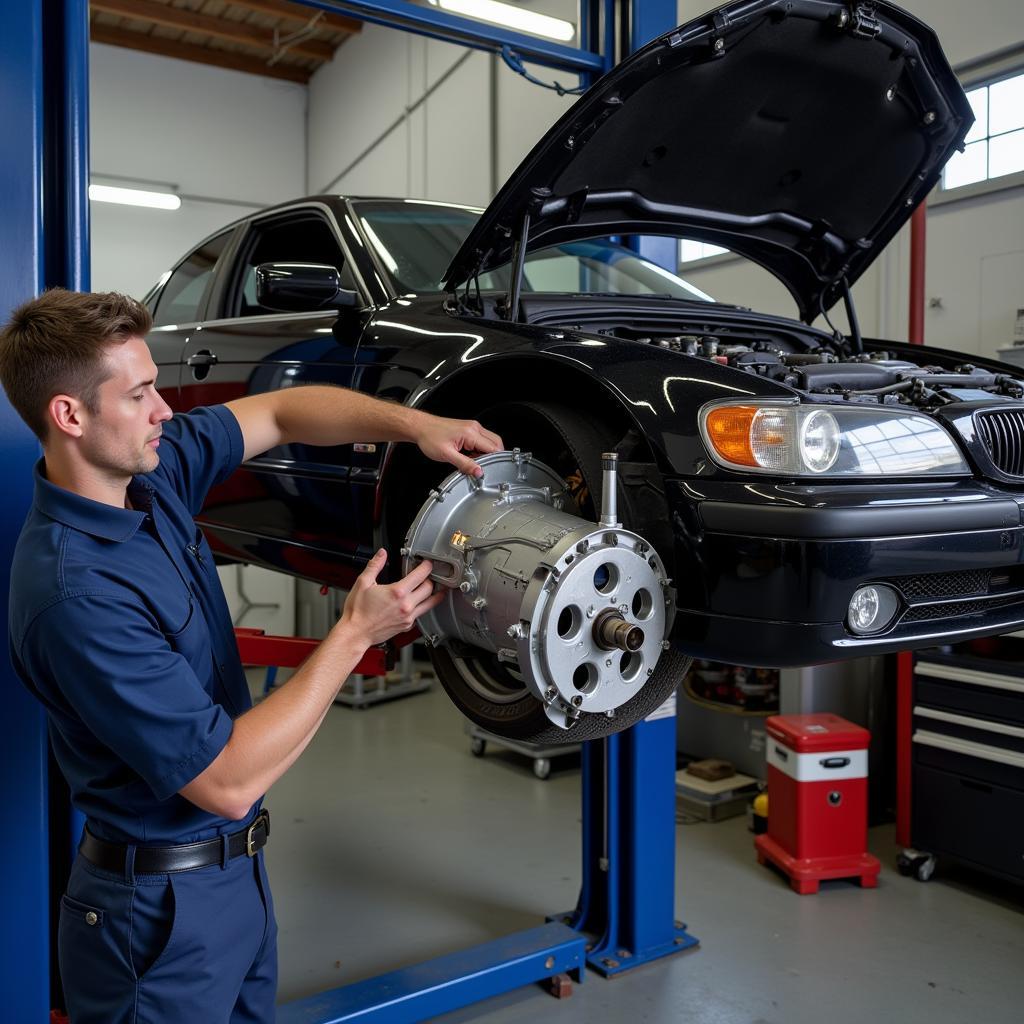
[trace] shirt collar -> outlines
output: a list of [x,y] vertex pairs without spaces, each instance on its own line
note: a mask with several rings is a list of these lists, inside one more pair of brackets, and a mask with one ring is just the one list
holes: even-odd
[[97,537],[116,542],[125,542],[135,534],[146,517],[146,512],[151,506],[154,488],[146,481],[133,477],[127,491],[135,509],[124,509],[93,500],[51,483],[45,476],[45,459],[40,459],[34,469],[34,505],[43,514],[68,526]]

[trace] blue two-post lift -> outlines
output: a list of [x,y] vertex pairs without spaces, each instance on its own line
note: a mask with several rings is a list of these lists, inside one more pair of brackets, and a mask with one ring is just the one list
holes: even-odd
[[[582,885],[577,907],[537,927],[486,944],[282,1006],[279,1024],[337,1024],[353,1021],[391,1024],[424,1020],[532,982],[568,973],[582,981],[585,964],[607,977],[697,945],[674,915],[675,849],[674,808],[674,714],[643,722],[618,735],[585,744],[582,759]],[[0,322],[21,302],[51,286],[89,288],[88,147],[88,0],[21,0],[8,10],[0,43],[0,86],[7,128],[0,143]],[[6,909],[0,929],[0,979],[5,1019],[42,1024],[50,1018],[54,921],[63,879],[50,867],[66,854],[66,813],[50,807],[48,742],[44,714],[0,657],[6,724],[0,794],[7,835],[0,874],[0,904]],[[577,75],[585,86],[642,44],[676,26],[676,0],[580,0],[578,49],[400,0],[298,0],[319,9],[348,12],[364,20],[487,51],[504,51],[530,63]],[[0,622],[7,622],[8,565],[31,494],[31,471],[40,449],[0,392],[0,467],[7,482],[0,523]],[[675,270],[675,244],[667,238],[637,239],[638,248],[663,265]]]

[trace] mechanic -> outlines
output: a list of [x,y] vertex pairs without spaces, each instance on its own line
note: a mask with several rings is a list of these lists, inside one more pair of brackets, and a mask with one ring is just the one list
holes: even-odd
[[368,648],[402,632],[437,603],[426,560],[396,584],[377,583],[387,555],[379,549],[352,587],[337,625],[290,679],[253,708],[210,548],[193,521],[211,488],[226,480],[243,461],[282,444],[339,445],[357,441],[413,441],[429,457],[479,475],[479,467],[462,451],[500,451],[502,440],[473,421],[445,419],[338,388],[313,386],[273,391],[174,416],[156,388],[157,370],[145,340],[152,319],[143,305],[118,293],[86,294],[54,289],[18,308],[0,335],[0,379],[11,403],[43,444],[43,457],[36,466],[34,498],[12,564],[9,631],[14,669],[46,708],[53,752],[87,825],[60,909],[58,953],[67,1006],[73,1024],[266,1022],[274,1019],[277,929],[261,850],[271,830],[261,797],[309,744],[344,681]]

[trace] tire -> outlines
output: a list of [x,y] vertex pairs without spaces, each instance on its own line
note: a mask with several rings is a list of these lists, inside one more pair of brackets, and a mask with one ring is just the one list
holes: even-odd
[[[540,701],[529,692],[523,681],[490,653],[477,648],[436,647],[430,653],[436,675],[452,701],[468,719],[490,732],[516,740],[548,745],[571,744],[606,736],[631,726],[657,709],[676,690],[692,660],[673,649],[663,653],[652,676],[632,699],[618,709],[614,718],[586,713],[571,730],[561,729],[549,720]],[[564,477],[581,516],[596,521],[601,477],[601,452],[612,449],[620,439],[608,423],[569,407],[546,403],[515,402],[499,405],[478,414],[485,426],[500,433],[506,443],[532,453]],[[619,515],[627,529],[631,521],[627,495],[619,494]]]

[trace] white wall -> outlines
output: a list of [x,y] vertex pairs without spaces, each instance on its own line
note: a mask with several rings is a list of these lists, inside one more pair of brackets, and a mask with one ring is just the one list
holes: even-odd
[[305,187],[306,133],[306,87],[297,84],[98,44],[90,44],[90,153],[92,179],[115,185],[103,175],[137,179],[137,188],[150,181],[172,184],[180,194],[248,202],[248,207],[185,198],[179,211],[159,211],[92,202],[92,289],[121,290],[140,298],[167,268],[205,235],[255,208],[302,194]]
[[[367,24],[360,35],[349,40],[336,54],[334,61],[318,70],[310,82],[308,188],[313,193],[325,188],[345,194],[401,196],[484,205],[541,135],[573,100],[529,84],[490,55]],[[457,64],[457,69],[421,105],[416,103]],[[574,85],[574,78],[538,70],[541,78],[559,77],[563,84]],[[492,102],[498,111],[496,124],[491,117]]]

